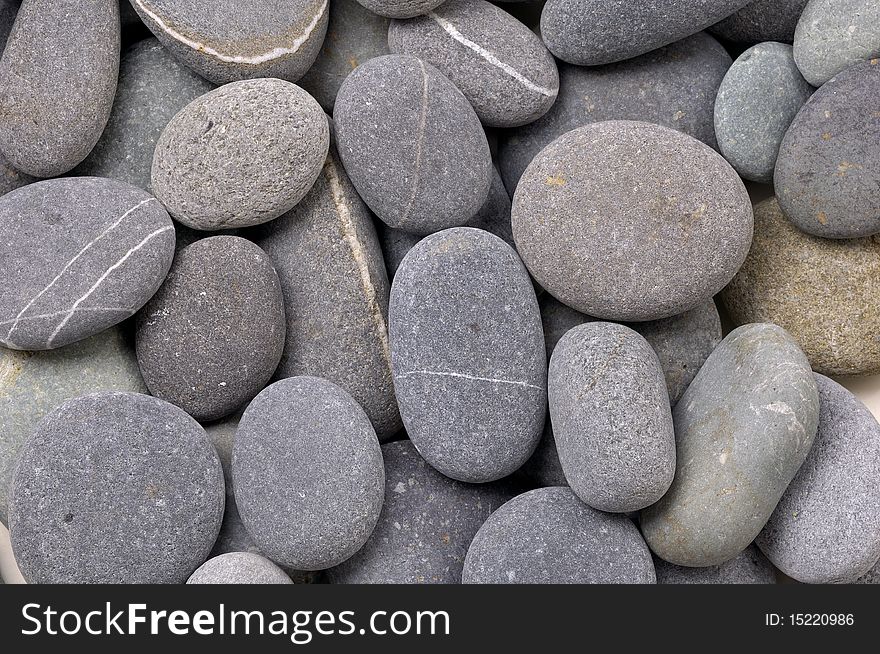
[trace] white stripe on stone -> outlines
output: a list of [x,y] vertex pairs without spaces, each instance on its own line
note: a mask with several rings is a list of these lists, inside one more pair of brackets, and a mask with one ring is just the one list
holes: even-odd
[[462,373],[450,372],[443,372],[423,370],[415,370],[394,375],[397,379],[415,375],[437,376],[459,378],[476,381],[515,385],[542,390],[544,389],[540,386],[521,381],[509,380],[474,376]]

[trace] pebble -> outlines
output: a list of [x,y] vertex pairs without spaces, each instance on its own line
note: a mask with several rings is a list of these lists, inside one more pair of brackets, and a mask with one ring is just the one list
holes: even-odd
[[559,457],[567,480],[574,493],[589,506],[605,512],[628,512],[640,510],[658,501],[671,485],[676,466],[675,439],[668,394],[660,362],[648,342],[631,328],[612,323],[592,322],[572,329],[557,344],[550,362],[548,377],[549,410]]
[[843,70],[862,61],[880,57],[880,4],[873,0],[810,0],[801,15],[794,37],[794,57],[804,77],[815,86],[821,86]]
[[854,238],[880,233],[880,98],[880,58],[850,67],[820,88],[795,117],[781,145],[775,172],[775,191],[783,212],[800,230],[826,238]]
[[809,363],[792,338],[780,327],[769,324],[751,324],[733,330],[710,356],[673,411],[677,449],[677,470],[670,491],[656,504],[641,512],[641,531],[654,553],[670,563],[690,567],[717,566],[737,556],[756,538],[808,454],[816,434],[820,404]]
[[332,152],[314,186],[305,199],[286,215],[256,230],[252,237],[272,258],[281,281],[287,320],[287,333],[283,355],[275,378],[310,375],[332,381],[354,397],[368,415],[380,440],[388,440],[400,430],[401,422],[394,393],[387,329],[388,301],[390,290],[379,241],[370,213],[357,194],[336,155]]
[[717,147],[713,122],[714,103],[719,86],[732,61],[723,46],[707,34],[701,32],[677,42],[627,61],[598,67],[587,67],[559,64],[560,85],[558,98],[547,114],[532,124],[507,132],[500,142],[498,157],[503,180],[512,194],[525,168],[542,149],[564,133],[585,125],[606,120],[637,120],[659,124],[688,134],[712,147]]
[[235,437],[232,466],[235,496],[241,518],[260,551],[280,565],[305,570],[320,570],[334,566],[349,558],[364,545],[378,521],[383,501],[385,475],[380,447],[374,431],[365,413],[350,395],[331,382],[313,377],[295,377],[279,381],[264,389],[245,410]]
[[130,0],[143,22],[172,54],[203,77],[218,85],[252,78],[278,78],[292,82],[297,81],[314,62],[323,43],[327,29],[329,0],[287,0],[281,5],[275,0],[215,0],[209,4],[196,0]]
[[399,268],[390,292],[389,329],[397,401],[406,430],[421,455],[438,471],[454,479],[466,482],[490,482],[511,474],[529,458],[538,443],[546,413],[546,360],[539,311],[532,282],[515,251],[500,239],[484,231],[471,228],[454,228],[426,237],[409,252]]
[[357,0],[361,5],[377,15],[389,18],[396,18],[401,19],[414,17],[430,12],[444,2],[444,0]]
[[155,149],[151,178],[154,191],[173,217],[192,228],[206,230],[252,226],[275,219],[291,209],[306,195],[320,174],[330,143],[328,120],[318,103],[299,86],[277,79],[258,79],[227,84],[192,101],[169,122],[162,132]]
[[13,167],[34,177],[53,177],[70,171],[86,157],[98,141],[109,117],[117,85],[121,36],[118,0],[95,0],[91,2],[76,0],[26,0],[19,10],[0,62],[0,152]]
[[293,584],[291,580],[283,570],[266,558],[257,554],[244,552],[233,552],[211,558],[199,567],[187,580],[186,584],[257,584],[261,585],[278,584]]
[[745,550],[734,558],[718,566],[700,567],[683,567],[674,565],[655,557],[654,562],[658,584],[776,584],[776,576],[773,566],[756,546],[750,544]]
[[818,434],[809,455],[758,538],[757,544],[775,566],[791,577],[805,583],[852,583],[867,573],[880,560],[880,490],[876,483],[880,476],[880,425],[865,405],[844,387],[822,375],[816,375],[820,404]]
[[534,159],[520,181],[513,199],[512,222],[517,249],[535,280],[556,298],[585,314],[608,320],[648,321],[667,317],[689,310],[710,298],[729,282],[747,255],[752,236],[752,209],[748,194],[738,175],[719,154],[693,138],[664,127],[641,122],[609,121],[576,129],[558,138]]
[[880,344],[876,337],[880,330],[880,237],[842,240],[825,239],[809,235],[797,229],[783,216],[775,199],[771,198],[755,206],[755,238],[746,262],[720,297],[733,323],[770,322],[780,325],[792,335],[809,359],[814,370],[826,375],[880,374]]
[[602,513],[582,503],[570,489],[557,487],[534,490],[516,497],[494,512],[477,533],[466,556],[463,574],[463,583],[480,584],[600,584],[606,583],[639,584],[655,584],[655,573],[650,553],[636,526],[625,516]]
[[7,524],[7,494],[19,452],[41,419],[68,399],[102,391],[114,391],[148,392],[138,369],[133,345],[122,327],[112,327],[100,334],[71,345],[45,352],[24,352],[0,348],[0,522]]
[[791,44],[794,38],[796,26],[803,10],[809,0],[753,0],[742,9],[709,28],[713,34],[730,42],[749,45],[769,41],[773,41]]
[[160,286],[171,264],[174,252],[174,229],[168,215],[156,199],[141,190],[120,182],[98,178],[64,178],[39,182],[20,188],[0,198],[0,231],[5,236],[0,244],[0,260],[20,263],[4,271],[5,282],[0,293],[0,345],[21,350],[44,350],[60,347],[98,333],[132,315],[145,304]]
[[179,251],[163,285],[137,316],[137,353],[140,369],[152,394],[182,408],[199,421],[215,420],[228,415],[255,397],[268,383],[280,361],[285,340],[285,310],[279,279],[267,254],[251,241],[235,236],[218,236],[200,240]]
[[484,0],[448,0],[428,14],[404,21],[392,21],[388,33],[388,46],[393,53],[413,55],[436,67],[458,87],[469,101],[483,124],[496,127],[515,127],[533,122],[547,112],[556,99],[559,89],[559,77],[554,59],[538,36],[504,10]]
[[715,129],[720,151],[743,178],[759,183],[772,184],[779,147],[792,121],[815,90],[802,78],[792,56],[792,47],[783,43],[768,42],[756,45],[744,52],[733,64],[720,86],[715,106]]
[[183,583],[207,557],[218,533],[224,509],[224,483],[220,461],[201,427],[183,411],[159,399],[136,393],[102,393],[69,400],[44,418],[25,445],[13,479],[9,510],[10,538],[17,563],[28,583]]
[[372,59],[361,65],[345,80],[338,94],[334,112],[334,124],[341,160],[357,191],[376,216],[389,226],[418,234],[425,234],[464,224],[477,213],[488,197],[492,164],[486,135],[473,109],[459,90],[436,68],[414,57],[405,55],[387,55]]

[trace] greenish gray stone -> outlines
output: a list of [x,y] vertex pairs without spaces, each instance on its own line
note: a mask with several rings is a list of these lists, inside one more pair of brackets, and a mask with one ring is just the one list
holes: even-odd
[[259,554],[243,552],[232,552],[211,558],[199,567],[187,580],[186,584],[255,584],[259,585],[278,584],[293,584],[292,580],[287,576],[283,570],[269,560]]
[[718,566],[701,567],[697,568],[677,566],[655,557],[654,561],[658,584],[776,584],[776,574],[773,566],[756,546],[750,544],[745,550],[734,558]]
[[710,27],[708,31],[721,38],[736,43],[752,44],[770,41],[792,43],[798,21],[809,0],[754,0],[739,11]]

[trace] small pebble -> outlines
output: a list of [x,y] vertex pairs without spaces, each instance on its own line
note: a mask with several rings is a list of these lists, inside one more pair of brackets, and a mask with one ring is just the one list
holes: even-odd
[[776,584],[776,576],[773,566],[756,546],[750,544],[744,551],[734,558],[718,566],[700,567],[684,567],[671,564],[657,557],[654,560],[656,575],[658,584]]
[[186,584],[256,584],[260,585],[279,584],[289,584],[293,583],[283,570],[266,558],[257,554],[244,552],[233,552],[211,558],[199,567],[187,580]]
[[428,13],[442,4],[445,0],[357,0],[361,5],[377,15],[385,17],[402,19],[417,16]]
[[794,38],[796,26],[803,10],[809,0],[754,0],[739,11],[710,27],[709,31],[715,35],[728,41],[741,44],[753,44],[770,41],[792,44]]

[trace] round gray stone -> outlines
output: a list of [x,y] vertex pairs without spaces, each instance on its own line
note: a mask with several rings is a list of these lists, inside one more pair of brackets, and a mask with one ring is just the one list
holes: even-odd
[[26,0],[19,10],[0,62],[0,152],[16,169],[37,177],[53,177],[70,171],[86,157],[98,141],[110,115],[117,83],[121,39],[118,0],[95,0],[91,2],[76,0]]
[[44,418],[22,450],[11,488],[9,515],[10,536],[15,557],[24,577],[31,583],[183,583],[208,556],[220,527],[224,506],[224,480],[220,462],[203,429],[183,411],[159,399],[135,393],[102,393],[69,400]]
[[308,192],[319,175],[328,152],[330,137],[327,117],[315,100],[298,86],[278,79],[258,79],[227,84],[192,101],[171,120],[163,130],[155,148],[151,179],[154,192],[175,219],[195,229],[210,230],[250,226],[273,220],[293,208]]
[[387,55],[372,59],[361,65],[345,80],[338,94],[334,112],[334,126],[341,159],[357,191],[377,217],[390,226],[421,234],[461,225],[477,213],[486,200],[490,188],[492,163],[486,135],[473,109],[459,90],[436,68],[412,56]]
[[815,437],[820,404],[809,362],[791,337],[783,329],[771,324],[750,324],[732,331],[710,356],[673,411],[677,449],[677,471],[669,492],[657,503],[641,513],[641,529],[653,552],[670,563],[690,567],[717,566],[737,556],[756,538],[808,454]]
[[315,377],[295,377],[276,382],[260,393],[244,412],[235,437],[232,466],[236,501],[243,522],[260,550],[278,564],[304,570],[319,570],[334,566],[349,558],[364,545],[376,525],[382,508],[385,476],[380,446],[367,416],[351,396],[333,383]]
[[772,183],[779,147],[792,121],[815,90],[803,78],[794,62],[791,46],[782,43],[769,42],[758,44],[747,50],[735,61],[720,86],[715,106],[715,129],[720,151],[742,177],[751,181],[768,184]]
[[804,8],[809,0],[753,0],[739,11],[710,27],[709,31],[719,37],[735,43],[752,44],[770,41],[792,43],[798,21]]
[[494,512],[477,533],[467,553],[463,574],[463,583],[500,584],[650,584],[655,583],[655,574],[650,552],[636,527],[628,517],[599,512],[582,503],[569,488],[554,487],[534,490],[516,497]]
[[537,282],[558,299],[581,312],[603,319],[638,321],[660,319],[689,310],[712,297],[728,283],[746,257],[752,236],[752,210],[748,193],[736,172],[713,149],[678,131],[642,122],[608,121],[576,129],[558,138],[534,159],[519,182],[513,201],[512,220],[517,250]]
[[234,236],[218,236],[200,240],[178,252],[164,284],[139,313],[137,321],[137,357],[144,379],[152,394],[180,407],[199,421],[216,420],[231,413],[255,397],[268,383],[280,361],[285,338],[285,312],[280,281],[270,258],[253,242]]
[[375,14],[389,18],[399,18],[397,19],[409,18],[427,13],[436,8],[444,2],[444,0],[357,0],[360,4]]
[[174,228],[168,215],[157,200],[142,190],[117,181],[99,178],[65,178],[39,182],[20,188],[0,198],[0,231],[4,236],[0,248],[0,259],[13,263],[4,272],[5,282],[0,290],[0,343],[7,347],[24,350],[46,350],[66,345],[100,332],[132,315],[145,304],[161,285],[171,264],[174,252]]
[[329,0],[215,0],[209,4],[196,0],[129,0],[144,23],[172,54],[203,77],[217,84],[221,84],[255,78],[278,78],[292,82],[297,81],[314,62],[324,40],[327,27]]
[[187,580],[186,584],[256,584],[260,585],[281,584],[289,584],[293,583],[283,570],[269,560],[258,554],[243,552],[232,552],[211,558],[199,567]]
[[457,86],[469,101],[483,124],[498,127],[513,127],[533,122],[547,112],[556,99],[559,89],[559,77],[555,61],[538,36],[504,10],[484,0],[448,0],[428,14],[404,21],[392,21],[388,34],[388,44],[392,52],[413,55],[435,66]]
[[612,323],[592,322],[572,329],[557,344],[549,364],[548,383],[549,411],[559,458],[569,485],[579,498],[593,508],[608,512],[629,512],[642,509],[659,500],[671,485],[676,466],[675,440],[669,399],[660,362],[648,342],[632,329]]
[[718,566],[702,567],[698,568],[677,566],[655,557],[654,562],[658,584],[776,584],[776,576],[773,566],[756,546],[750,544],[745,550],[734,558]]
[[789,576],[805,583],[851,583],[866,574],[880,560],[880,489],[876,483],[880,476],[880,425],[868,409],[849,391],[827,377],[816,375],[820,404],[819,424],[815,442],[805,462],[785,493],[756,542],[773,564]]
[[441,473],[464,482],[486,482],[500,479],[518,469],[535,450],[546,415],[546,360],[538,305],[532,284],[516,252],[499,238],[474,228],[455,228],[426,237],[409,252],[398,270],[390,295],[389,329],[396,394],[405,429],[422,456]]
[[853,238],[880,233],[880,85],[880,58],[853,66],[841,73],[818,90],[795,117],[781,145],[775,171],[775,191],[783,212],[800,230],[825,238]]

